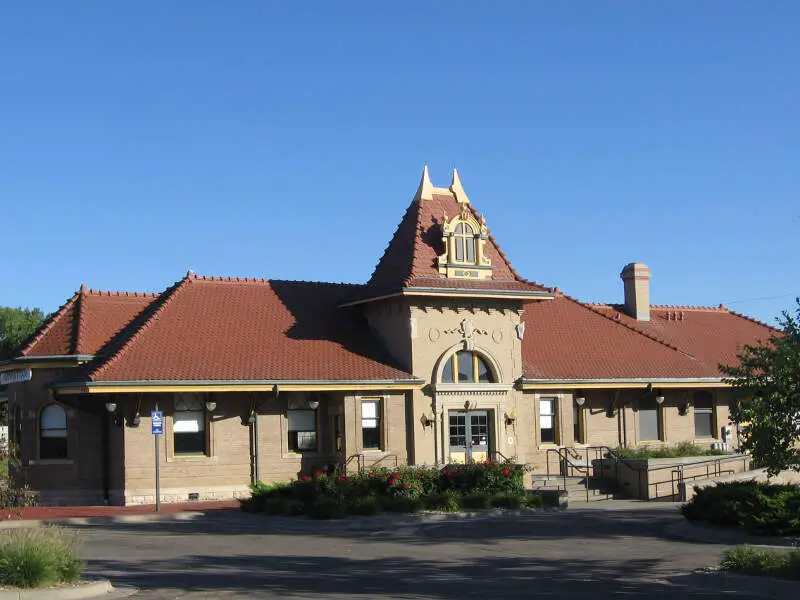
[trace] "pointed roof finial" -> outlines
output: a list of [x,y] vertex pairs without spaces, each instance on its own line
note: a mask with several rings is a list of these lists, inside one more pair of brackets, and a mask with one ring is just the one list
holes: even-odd
[[424,167],[422,177],[417,191],[415,197],[418,200],[432,200],[434,187],[430,179],[427,164]]
[[454,195],[457,201],[462,204],[469,204],[470,202],[464,190],[462,185],[456,168],[453,169],[452,183],[450,187],[450,190]]
[[88,287],[86,283],[82,283],[80,287],[80,293],[82,294],[86,294],[88,291]]
[[193,270],[189,269],[187,272],[186,277],[191,279],[195,278],[195,274]]

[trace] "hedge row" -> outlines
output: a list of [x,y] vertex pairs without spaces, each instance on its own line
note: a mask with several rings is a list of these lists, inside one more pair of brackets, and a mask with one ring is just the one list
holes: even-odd
[[696,489],[696,496],[682,507],[682,513],[689,520],[706,522],[710,524],[731,527],[740,527],[753,534],[783,536],[800,534],[800,487],[788,485],[775,485],[752,482],[731,482],[709,487]]
[[406,467],[393,470],[375,470],[352,475],[325,475],[321,473],[289,483],[268,485],[261,483],[251,486],[251,498],[242,501],[242,508],[247,511],[288,516],[305,515],[315,518],[342,518],[350,514],[373,515],[383,511],[402,512],[417,512],[423,510],[453,512],[464,509],[476,509],[496,507],[513,508],[542,505],[542,497],[526,494],[523,485],[523,470],[521,466],[508,463],[485,462],[474,464],[448,466],[443,469],[423,467]]

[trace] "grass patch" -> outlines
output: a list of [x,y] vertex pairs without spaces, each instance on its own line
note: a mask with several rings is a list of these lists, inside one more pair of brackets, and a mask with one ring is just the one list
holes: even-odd
[[656,448],[630,448],[618,447],[613,452],[621,459],[639,459],[672,458],[711,456],[718,456],[727,454],[723,450],[719,450],[697,446],[691,442],[682,442],[675,446],[667,446]]
[[800,580],[800,550],[786,551],[767,550],[748,546],[743,546],[731,550],[725,553],[719,567],[728,571],[750,575],[761,576],[769,576],[778,578]]
[[83,570],[83,563],[78,556],[78,540],[75,535],[54,527],[12,530],[0,532],[0,585],[12,587],[27,588],[43,587],[61,583],[73,583],[79,580]]

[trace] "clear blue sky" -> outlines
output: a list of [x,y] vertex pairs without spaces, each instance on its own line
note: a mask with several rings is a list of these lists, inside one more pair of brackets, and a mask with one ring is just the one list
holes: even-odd
[[721,304],[770,322],[800,294],[800,3],[795,1],[615,2],[451,2],[81,1],[5,3],[0,16],[0,195],[3,242],[0,305],[22,305],[54,310],[84,282],[98,289],[159,291],[192,269],[201,274],[360,282],[370,275],[416,189],[423,164],[428,163],[435,185],[448,186],[453,165],[458,167],[465,189],[517,269],[525,276],[589,301],[621,301],[620,267],[633,259],[650,264],[654,304]]

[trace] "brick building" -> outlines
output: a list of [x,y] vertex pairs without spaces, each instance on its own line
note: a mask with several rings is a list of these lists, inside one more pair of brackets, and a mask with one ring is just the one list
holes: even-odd
[[[155,443],[159,444],[162,501],[243,496],[252,480],[279,481],[342,464],[432,464],[506,457],[541,468],[548,448],[726,442],[730,396],[717,365],[734,362],[741,346],[767,339],[775,330],[725,308],[650,306],[648,267],[638,262],[623,267],[620,304],[586,304],[517,274],[465,193],[455,170],[450,188],[433,187],[426,169],[414,198],[368,283],[357,285],[208,277],[191,273],[160,294],[101,292],[81,287],[0,370],[6,375],[12,439],[19,444],[27,479],[45,503],[153,503]],[[164,413],[164,434],[153,440],[149,414],[156,408]]]

